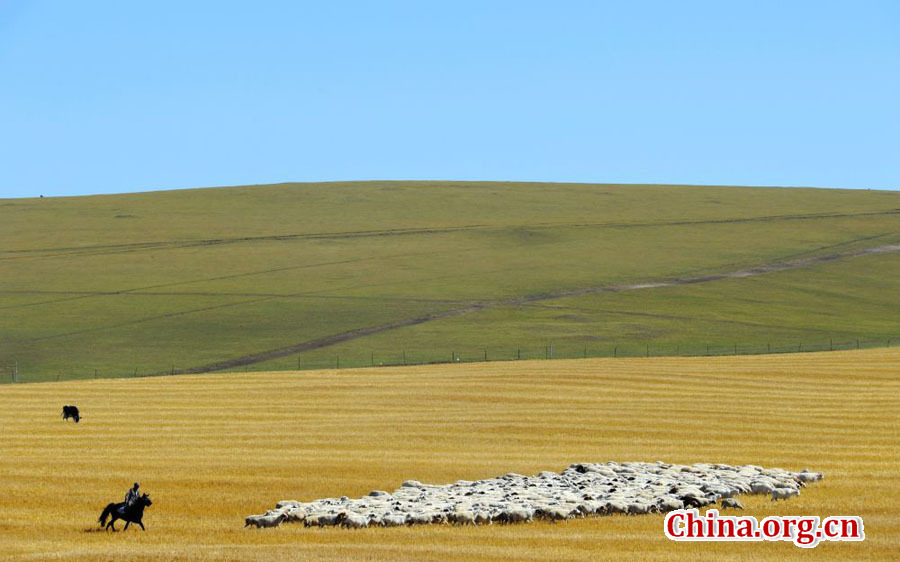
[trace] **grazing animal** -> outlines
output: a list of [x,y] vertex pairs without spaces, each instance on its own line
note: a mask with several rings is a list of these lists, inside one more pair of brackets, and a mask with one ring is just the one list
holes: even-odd
[[492,524],[492,518],[490,513],[486,511],[479,511],[475,513],[475,524],[478,525],[488,524]]
[[534,512],[532,510],[522,507],[509,507],[501,512],[498,518],[502,523],[517,523],[530,522],[532,521]]
[[79,411],[77,407],[73,405],[64,405],[62,409],[62,419],[67,422],[69,418],[73,418],[76,424],[79,422],[81,417]]
[[305,510],[296,508],[290,508],[285,512],[285,521],[290,522],[302,522],[306,519],[307,513]]
[[815,472],[811,472],[807,469],[803,469],[801,472],[796,475],[796,478],[800,483],[815,482],[819,481],[823,479],[823,474]]
[[726,508],[738,509],[743,510],[744,508],[737,499],[731,498],[724,498],[721,502],[723,513]]
[[460,525],[475,525],[475,514],[471,511],[462,509],[458,509],[447,514],[447,518],[450,523]]
[[560,507],[553,507],[543,511],[542,515],[552,522],[561,521],[567,522],[575,517],[575,511]]
[[702,508],[705,504],[698,499],[692,496],[686,496],[680,499],[684,503],[684,508]]
[[322,527],[322,514],[309,514],[304,518],[303,523],[305,527],[317,526]]
[[641,503],[632,503],[628,505],[628,514],[646,514],[650,513],[652,508],[651,504]]
[[410,525],[423,524],[428,524],[432,523],[432,515],[428,513],[420,512],[415,512],[407,515],[406,519],[406,523]]
[[406,515],[392,514],[388,514],[381,518],[381,525],[385,527],[392,527],[401,526],[405,524],[407,519]]
[[658,501],[658,507],[659,511],[664,512],[668,512],[685,508],[684,502],[676,498],[665,498]]
[[304,520],[304,525],[307,527],[316,526],[321,527],[337,525],[340,513],[334,513],[320,512],[318,513],[308,514]]
[[799,496],[800,493],[798,489],[786,488],[777,488],[772,491],[772,501],[776,501],[779,499],[786,500],[793,496]]
[[751,491],[755,494],[768,494],[772,492],[775,488],[775,486],[768,482],[759,481],[755,481],[750,483]]
[[[126,524],[123,530],[127,530],[130,523],[135,523],[145,530],[142,520],[144,509],[152,504],[148,494],[145,493],[129,506],[125,502],[108,504],[101,514],[99,521],[100,525],[107,529],[111,528],[115,532],[114,522],[119,519],[126,521]],[[106,523],[106,517],[111,516],[109,523]]]
[[354,528],[358,529],[367,527],[369,524],[369,519],[359,514],[351,512],[344,512],[339,515],[338,520],[340,526],[347,528]]
[[276,527],[282,523],[287,517],[285,513],[280,513],[276,515],[254,515],[248,516],[245,520],[245,527],[252,525],[256,526],[258,528],[267,528]]
[[607,513],[623,513],[623,514],[628,512],[628,505],[620,501],[607,501],[605,507]]

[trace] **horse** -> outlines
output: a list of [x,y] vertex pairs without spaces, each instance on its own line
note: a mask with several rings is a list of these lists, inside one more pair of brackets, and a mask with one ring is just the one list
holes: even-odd
[[[142,522],[142,518],[145,507],[149,507],[152,503],[148,494],[144,493],[141,497],[136,500],[131,506],[127,506],[125,502],[117,503],[109,503],[103,511],[98,521],[106,529],[112,528],[115,533],[114,521],[120,519],[127,521],[123,530],[127,530],[130,523],[137,523],[143,531],[145,528]],[[111,516],[109,523],[106,523],[106,517]]]
[[73,405],[64,405],[62,411],[62,420],[67,421],[70,417],[74,419],[77,424],[80,420],[80,415],[79,411],[77,407]]

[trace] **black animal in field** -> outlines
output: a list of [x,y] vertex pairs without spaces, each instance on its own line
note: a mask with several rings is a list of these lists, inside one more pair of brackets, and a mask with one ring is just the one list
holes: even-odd
[[72,417],[77,424],[80,420],[80,415],[79,411],[77,407],[73,405],[64,405],[62,411],[62,419],[65,421]]
[[[130,523],[135,523],[145,530],[142,520],[144,509],[152,504],[148,494],[145,493],[130,506],[124,502],[118,503],[109,503],[103,511],[99,519],[100,525],[107,529],[111,528],[115,532],[114,522],[119,519],[127,521],[123,530],[127,530]],[[108,516],[111,516],[109,523],[105,523]]]

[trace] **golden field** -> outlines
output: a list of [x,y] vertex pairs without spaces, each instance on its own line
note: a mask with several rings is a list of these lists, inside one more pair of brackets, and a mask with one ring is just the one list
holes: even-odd
[[[900,349],[739,357],[559,360],[351,370],[209,375],[10,385],[0,386],[0,558],[86,560],[121,559],[404,559],[467,560],[479,558],[668,560],[678,558],[727,560],[786,559],[896,559],[900,552]],[[823,471],[827,479],[807,488],[799,498],[775,505],[759,496],[742,497],[747,514],[861,515],[867,536],[863,543],[822,543],[810,553],[787,543],[672,543],[663,536],[662,515],[583,519],[564,524],[543,523],[469,528],[442,526],[366,530],[308,529],[295,525],[259,530],[242,528],[245,515],[263,512],[280,500],[363,495],[373,489],[393,490],[406,478],[432,483],[561,469],[573,462],[625,461],[720,462]],[[120,500],[135,479],[155,500],[144,516],[147,532],[103,533],[96,520],[106,503]],[[59,420],[62,404],[77,404],[85,417],[79,425]]]

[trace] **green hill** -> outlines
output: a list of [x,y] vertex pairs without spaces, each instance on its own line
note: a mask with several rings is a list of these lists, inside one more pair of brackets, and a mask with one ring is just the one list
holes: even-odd
[[360,182],[235,187],[86,197],[0,200],[0,379],[16,362],[22,380],[200,371],[214,368],[265,369],[348,365],[408,361],[526,357],[569,355],[694,353],[704,350],[780,350],[900,337],[900,253],[890,246],[900,243],[900,192],[784,188],[433,182]]

